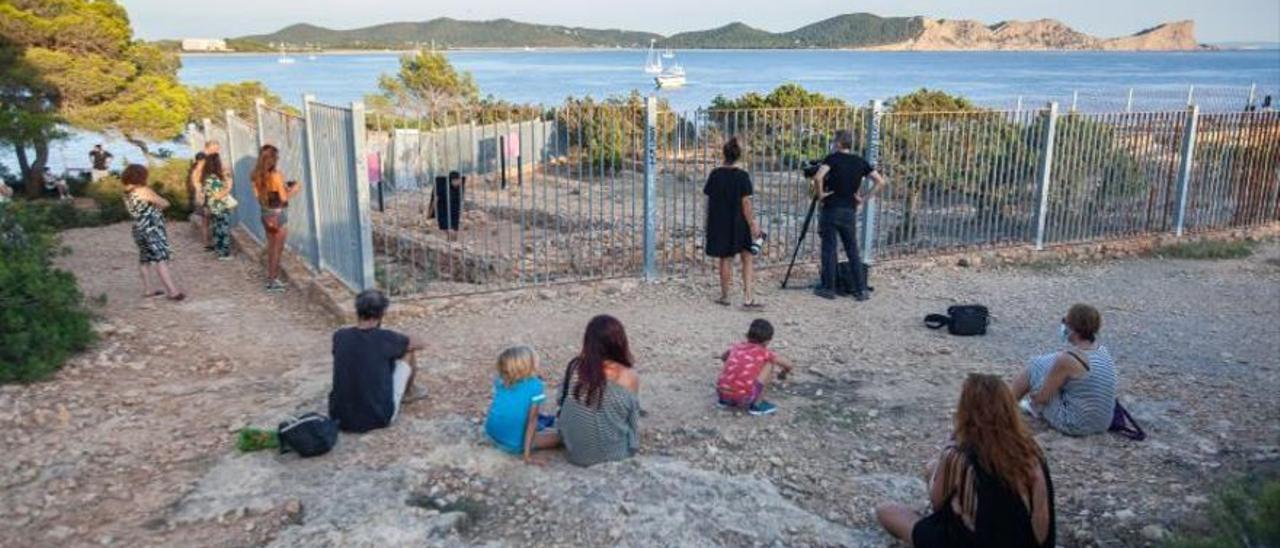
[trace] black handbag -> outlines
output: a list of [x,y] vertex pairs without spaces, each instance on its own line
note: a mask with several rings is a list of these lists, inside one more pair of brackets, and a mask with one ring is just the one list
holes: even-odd
[[330,451],[336,444],[338,436],[338,424],[329,417],[312,412],[302,415],[290,418],[279,424],[278,432],[279,444],[281,453],[292,451],[303,457],[310,457],[322,455]]
[[989,312],[986,306],[980,305],[956,305],[948,308],[946,315],[936,314],[928,314],[924,320],[925,325],[931,329],[939,329],[946,325],[950,334],[960,336],[968,336],[985,335],[989,322]]

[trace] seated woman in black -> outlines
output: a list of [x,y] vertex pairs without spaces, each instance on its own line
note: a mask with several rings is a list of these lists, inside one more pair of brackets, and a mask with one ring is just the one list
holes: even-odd
[[932,513],[922,519],[909,507],[898,504],[887,504],[876,508],[877,519],[888,532],[916,547],[1052,548],[1055,544],[1055,516],[1052,481],[1042,452],[1023,423],[1011,392],[1001,379],[993,375],[971,374],[964,384],[955,419],[955,428],[951,442],[927,469]]

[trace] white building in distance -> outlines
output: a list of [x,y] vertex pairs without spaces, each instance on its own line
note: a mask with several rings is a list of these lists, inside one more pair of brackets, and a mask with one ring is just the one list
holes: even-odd
[[181,47],[182,51],[229,51],[225,40],[221,39],[191,38],[186,38],[182,40]]

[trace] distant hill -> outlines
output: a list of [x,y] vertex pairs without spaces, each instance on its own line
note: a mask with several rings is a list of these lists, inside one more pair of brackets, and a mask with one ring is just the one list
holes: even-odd
[[507,19],[473,21],[439,18],[421,22],[397,22],[347,30],[338,30],[298,23],[270,34],[240,37],[243,44],[306,46],[333,49],[409,49],[432,43],[441,48],[510,48],[527,47],[626,48],[647,47],[651,39],[659,41],[662,47],[689,49],[776,49],[823,48],[899,50],[1075,50],[1098,49],[1127,50],[1191,50],[1203,47],[1194,38],[1194,24],[1190,21],[1162,24],[1126,37],[1106,39],[1083,34],[1056,20],[1006,21],[990,25],[970,20],[943,20],[924,17],[882,17],[865,13],[839,15],[791,31],[774,33],[737,22],[714,29],[680,33],[667,37],[654,33],[613,29],[606,30],[524,23]]

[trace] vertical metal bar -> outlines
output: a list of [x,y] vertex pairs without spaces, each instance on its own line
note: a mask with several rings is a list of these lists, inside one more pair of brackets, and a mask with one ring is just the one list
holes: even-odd
[[260,97],[254,99],[254,121],[257,132],[258,149],[267,142],[264,135],[263,112],[263,108],[265,105],[265,100]]
[[358,101],[351,104],[351,156],[354,173],[347,183],[355,185],[355,196],[357,204],[358,239],[359,247],[357,251],[360,264],[360,281],[362,289],[372,289],[375,284],[375,274],[373,256],[371,208],[366,154],[365,108],[363,103]]
[[1023,95],[1018,95],[1016,102],[1016,108],[1014,112],[1021,113],[1023,108]]
[[1256,90],[1257,86],[1256,81],[1250,85],[1245,111],[1252,111],[1254,108],[1254,104],[1256,97]]
[[320,203],[323,198],[320,191],[321,184],[316,165],[315,142],[314,128],[312,122],[312,102],[316,99],[311,95],[303,95],[304,156],[309,180],[306,181],[307,206],[313,222],[312,226],[316,227],[313,243],[313,252],[312,257],[315,262],[314,267],[318,270],[329,268],[322,253],[323,227]]
[[1058,105],[1055,101],[1048,104],[1047,116],[1044,125],[1042,144],[1041,161],[1037,176],[1038,180],[1036,193],[1038,200],[1035,246],[1035,250],[1044,250],[1046,223],[1046,216],[1048,208],[1055,134],[1058,115]]
[[1195,149],[1196,129],[1198,121],[1199,109],[1198,105],[1193,105],[1188,108],[1184,127],[1181,163],[1179,171],[1178,186],[1178,206],[1175,224],[1175,235],[1180,237],[1184,234],[1187,202],[1191,173],[1194,162],[1193,157]]
[[1077,90],[1073,90],[1072,95],[1072,101],[1070,109],[1070,113],[1075,113],[1077,109],[1078,99],[1079,94]]
[[[865,153],[865,158],[871,166],[877,166],[880,150],[880,130],[883,105],[880,100],[871,100],[866,116],[865,127],[866,132]],[[865,263],[870,264],[874,261],[875,253],[877,200],[873,197],[869,197],[863,207],[862,217],[863,229],[861,255],[861,260]],[[874,188],[869,188],[868,191],[879,191]]]
[[645,100],[645,138],[644,161],[644,191],[643,202],[644,216],[643,225],[644,229],[643,244],[644,278],[648,281],[656,280],[656,174],[655,170],[656,142],[655,130],[657,110],[657,98],[649,95]]
[[1195,85],[1188,85],[1188,91],[1186,101],[1186,105],[1189,107],[1193,105],[1194,101],[1194,95]]
[[1131,86],[1128,90],[1128,94],[1127,99],[1125,111],[1127,113],[1132,112],[1134,92],[1134,90]]

